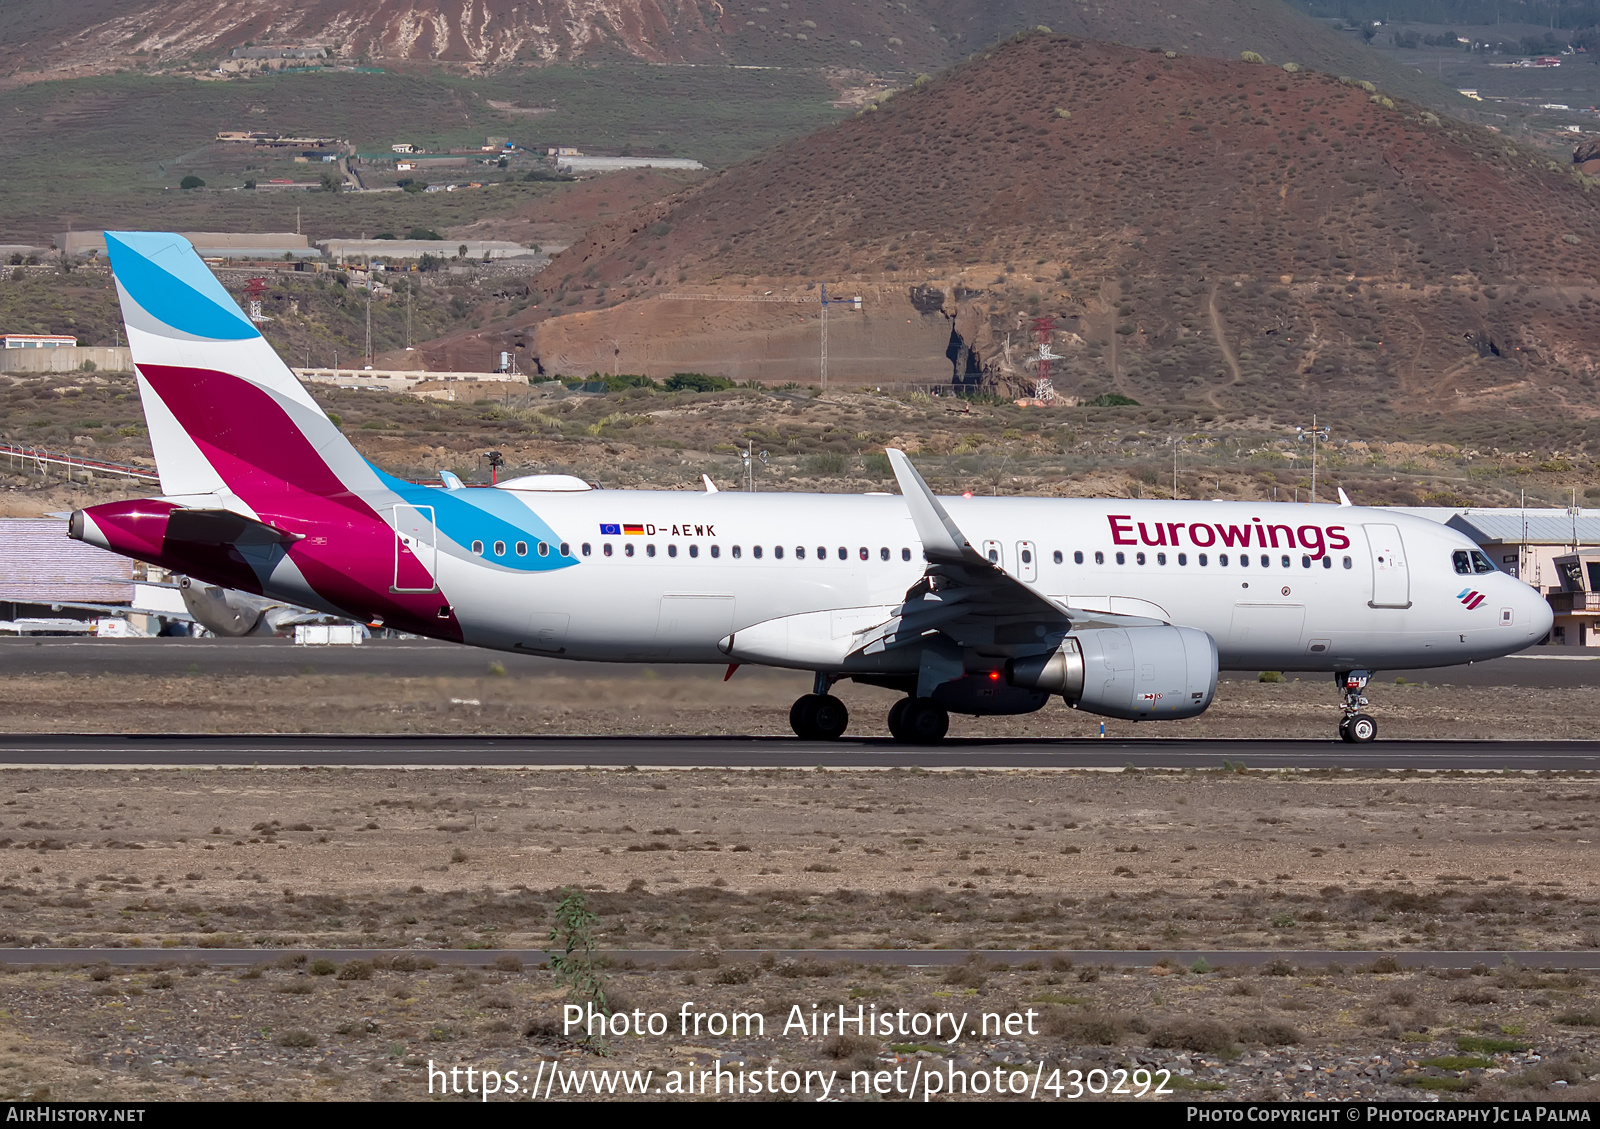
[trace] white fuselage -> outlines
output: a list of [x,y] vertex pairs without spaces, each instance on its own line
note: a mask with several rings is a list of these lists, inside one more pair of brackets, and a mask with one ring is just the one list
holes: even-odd
[[[1509,654],[1540,641],[1550,630],[1550,612],[1541,595],[1507,574],[1459,572],[1459,553],[1476,547],[1456,531],[1422,519],[1360,507],[1257,503],[953,497],[940,500],[976,550],[1063,607],[1143,617],[1204,630],[1217,641],[1221,668],[1323,671],[1447,666]],[[493,549],[439,541],[436,573],[470,644],[585,660],[673,662],[726,662],[718,642],[751,625],[802,613],[834,612],[842,633],[884,618],[924,574],[925,564],[913,523],[901,496],[595,491],[509,491],[566,544],[573,565],[533,574],[497,564]],[[602,533],[602,526],[642,526],[640,533]]]

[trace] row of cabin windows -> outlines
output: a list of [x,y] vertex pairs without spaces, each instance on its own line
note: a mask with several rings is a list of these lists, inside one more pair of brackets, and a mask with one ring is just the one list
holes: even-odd
[[[732,545],[728,551],[732,559],[742,559],[744,552],[742,545]],[[621,549],[625,557],[635,556],[635,542],[624,542]],[[794,560],[807,559],[807,547],[797,545],[793,550]],[[856,550],[860,561],[869,561],[873,551],[864,546]],[[714,559],[720,559],[723,547],[715,543],[709,546],[709,556]],[[840,545],[836,551],[837,559],[842,561],[850,559],[850,549]],[[886,562],[891,560],[892,554],[888,547],[880,547],[877,552],[878,558]],[[763,546],[755,545],[749,550],[753,559],[762,559],[765,551]],[[691,543],[687,548],[688,557],[697,559],[700,555],[700,545]],[[645,556],[653,558],[658,554],[655,543],[644,543]],[[785,546],[775,546],[770,550],[774,559],[785,559]],[[820,561],[828,558],[829,552],[826,546],[817,546],[815,558]],[[677,544],[667,544],[666,549],[667,557],[676,558],[679,550]],[[614,552],[612,544],[608,542],[601,545],[602,556],[611,557]],[[912,555],[910,548],[900,548],[901,561],[911,561]],[[584,543],[581,547],[581,554],[586,557],[592,555],[592,544]]]
[[[1155,564],[1163,567],[1169,563],[1167,552],[1153,553]],[[1312,568],[1316,559],[1306,553],[1300,556],[1300,565],[1306,569]],[[1249,554],[1242,553],[1237,555],[1237,562],[1240,567],[1251,567],[1251,558]],[[1208,553],[1198,553],[1195,560],[1199,567],[1208,567],[1210,562]],[[1189,563],[1189,554],[1179,551],[1175,556],[1177,565],[1186,567]],[[1134,563],[1141,566],[1148,564],[1148,555],[1141,551],[1134,554]],[[1230,563],[1230,554],[1217,554],[1218,567],[1228,567]],[[1259,554],[1259,567],[1271,567],[1271,554]],[[1279,559],[1281,568],[1292,568],[1292,557],[1285,553]],[[1332,556],[1323,555],[1320,559],[1322,569],[1333,569]],[[1105,553],[1097,550],[1093,555],[1095,565],[1105,565]],[[1116,565],[1126,565],[1126,553],[1119,551],[1113,555]],[[1082,565],[1085,561],[1084,551],[1074,551],[1073,563]],[[1344,569],[1354,568],[1351,556],[1342,556],[1342,565]],[[1053,553],[1054,564],[1063,564],[1064,556],[1060,550]]]
[[[501,557],[507,555],[507,543],[503,541],[494,541],[491,547],[493,557]],[[529,544],[524,541],[517,541],[512,548],[517,557],[526,557],[529,552]],[[537,556],[548,557],[551,551],[551,546],[542,540],[535,545]],[[475,539],[471,544],[471,550],[474,555],[481,556],[485,555],[485,542]],[[563,542],[556,548],[560,557],[571,557],[570,544]]]
[[[526,557],[529,552],[528,542],[517,541],[512,548],[517,557]],[[497,541],[492,544],[492,555],[502,558],[507,552],[507,542]],[[536,545],[537,556],[548,557],[552,548],[547,542],[539,541]],[[1455,552],[1456,572],[1464,572],[1466,552]],[[807,547],[797,545],[792,551],[796,560],[807,559]],[[470,548],[475,555],[484,556],[485,542],[473,541]],[[862,546],[856,552],[861,561],[870,561],[872,553],[868,547]],[[1158,551],[1154,556],[1157,566],[1168,565],[1168,553]],[[571,556],[570,544],[563,542],[557,548],[558,555],[564,558]],[[837,559],[842,561],[850,558],[849,548],[840,545],[836,551]],[[1209,567],[1209,554],[1200,553],[1195,556],[1198,567]],[[877,553],[881,561],[891,561],[891,549],[881,546]],[[1250,567],[1251,555],[1242,553],[1237,555],[1239,567]],[[1147,553],[1141,551],[1134,554],[1135,563],[1142,566],[1148,563]],[[623,546],[624,556],[635,556],[635,543],[626,541]],[[721,546],[712,543],[708,553],[714,560],[721,557]],[[1177,566],[1188,566],[1188,553],[1175,553]],[[773,546],[772,557],[782,560],[785,556],[785,546]],[[1313,557],[1303,554],[1299,560],[1303,568],[1313,568]],[[765,549],[757,544],[750,549],[753,558],[762,559]],[[1218,554],[1217,562],[1220,567],[1229,567],[1230,554]],[[828,559],[828,547],[817,546],[816,560]],[[699,558],[700,545],[689,544],[688,551],[689,558]],[[908,563],[912,558],[911,549],[902,547],[900,551],[900,559]],[[730,550],[731,558],[742,559],[742,546],[733,545]],[[613,556],[613,545],[608,542],[601,545],[602,554],[607,557]],[[1021,556],[1023,565],[1032,564],[1031,550],[1023,549]],[[655,543],[645,543],[645,556],[656,557]],[[1095,565],[1105,565],[1105,552],[1094,551]],[[1085,563],[1084,551],[1074,551],[1073,562],[1080,565]],[[1126,554],[1119,551],[1114,554],[1115,564],[1126,565]],[[1280,556],[1281,568],[1292,568],[1291,555]],[[667,544],[667,557],[678,557],[678,545]],[[1260,567],[1271,567],[1270,554],[1260,554]],[[1333,568],[1332,556],[1322,556],[1321,561],[1323,569]],[[1053,563],[1064,564],[1064,553],[1058,550],[1053,553]],[[583,543],[581,553],[586,557],[593,555],[591,543]],[[1346,570],[1353,567],[1352,557],[1344,556],[1341,563]],[[997,560],[998,553],[990,550],[990,560]],[[1481,567],[1476,571],[1495,571],[1491,564],[1487,570]]]

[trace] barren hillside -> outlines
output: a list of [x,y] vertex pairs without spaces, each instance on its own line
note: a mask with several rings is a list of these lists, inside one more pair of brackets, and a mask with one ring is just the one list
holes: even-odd
[[1419,97],[1445,90],[1277,0],[1139,0],[1093,7],[1066,0],[656,0],[249,0],[83,0],[67,6],[50,0],[9,0],[0,10],[0,71],[26,75],[114,67],[172,67],[212,61],[238,47],[288,44],[321,47],[340,62],[432,62],[481,70],[575,59],[632,59],[653,62],[708,62],[907,71],[935,70],[1018,30],[1044,25],[1079,36],[1230,58],[1249,48],[1271,57],[1378,80]]
[[[670,370],[690,353],[706,371],[794,335],[808,343],[791,366],[748,375],[815,380],[815,305],[737,305],[700,302],[663,302],[669,292],[808,296],[814,280],[868,299],[857,320],[836,316],[856,380],[950,377],[944,350],[951,321],[984,370],[1024,383],[1034,315],[1055,316],[1058,387],[1072,395],[1107,392],[1220,407],[1309,410],[1351,397],[1408,411],[1594,410],[1600,323],[1591,313],[1600,287],[1600,220],[1594,183],[1478,127],[1458,123],[1346,81],[1259,64],[1198,59],[1037,34],[996,49],[848,121],[771,150],[621,224],[598,227],[547,269],[545,308],[481,331],[520,338],[542,318],[532,349],[573,369]],[[905,335],[919,326],[925,352],[908,359]]]

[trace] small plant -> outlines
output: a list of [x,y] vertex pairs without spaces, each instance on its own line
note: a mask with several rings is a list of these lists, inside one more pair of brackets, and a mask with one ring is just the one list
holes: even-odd
[[1287,681],[1285,677],[1281,672],[1275,671],[1262,671],[1258,676],[1258,682],[1263,683],[1283,683]]
[[315,1036],[303,1030],[296,1029],[283,1033],[276,1041],[277,1045],[289,1048],[311,1048],[318,1046],[318,1041]]
[[594,927],[600,918],[589,909],[586,896],[582,890],[570,887],[564,889],[555,914],[556,919],[549,936],[552,946],[557,950],[549,961],[558,985],[566,987],[569,999],[576,1003],[594,1006],[598,1011],[608,1012],[606,982],[599,969],[595,948]]
[[337,971],[337,967],[333,961],[326,959],[318,959],[310,964],[309,971],[313,976],[323,976],[332,975]]

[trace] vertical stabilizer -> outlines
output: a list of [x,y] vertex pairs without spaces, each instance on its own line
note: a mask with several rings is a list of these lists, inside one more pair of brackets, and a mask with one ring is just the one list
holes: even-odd
[[251,511],[263,495],[279,496],[287,489],[327,497],[378,484],[374,473],[328,418],[183,237],[169,233],[106,232],[106,239],[163,493],[169,496],[229,495]]

